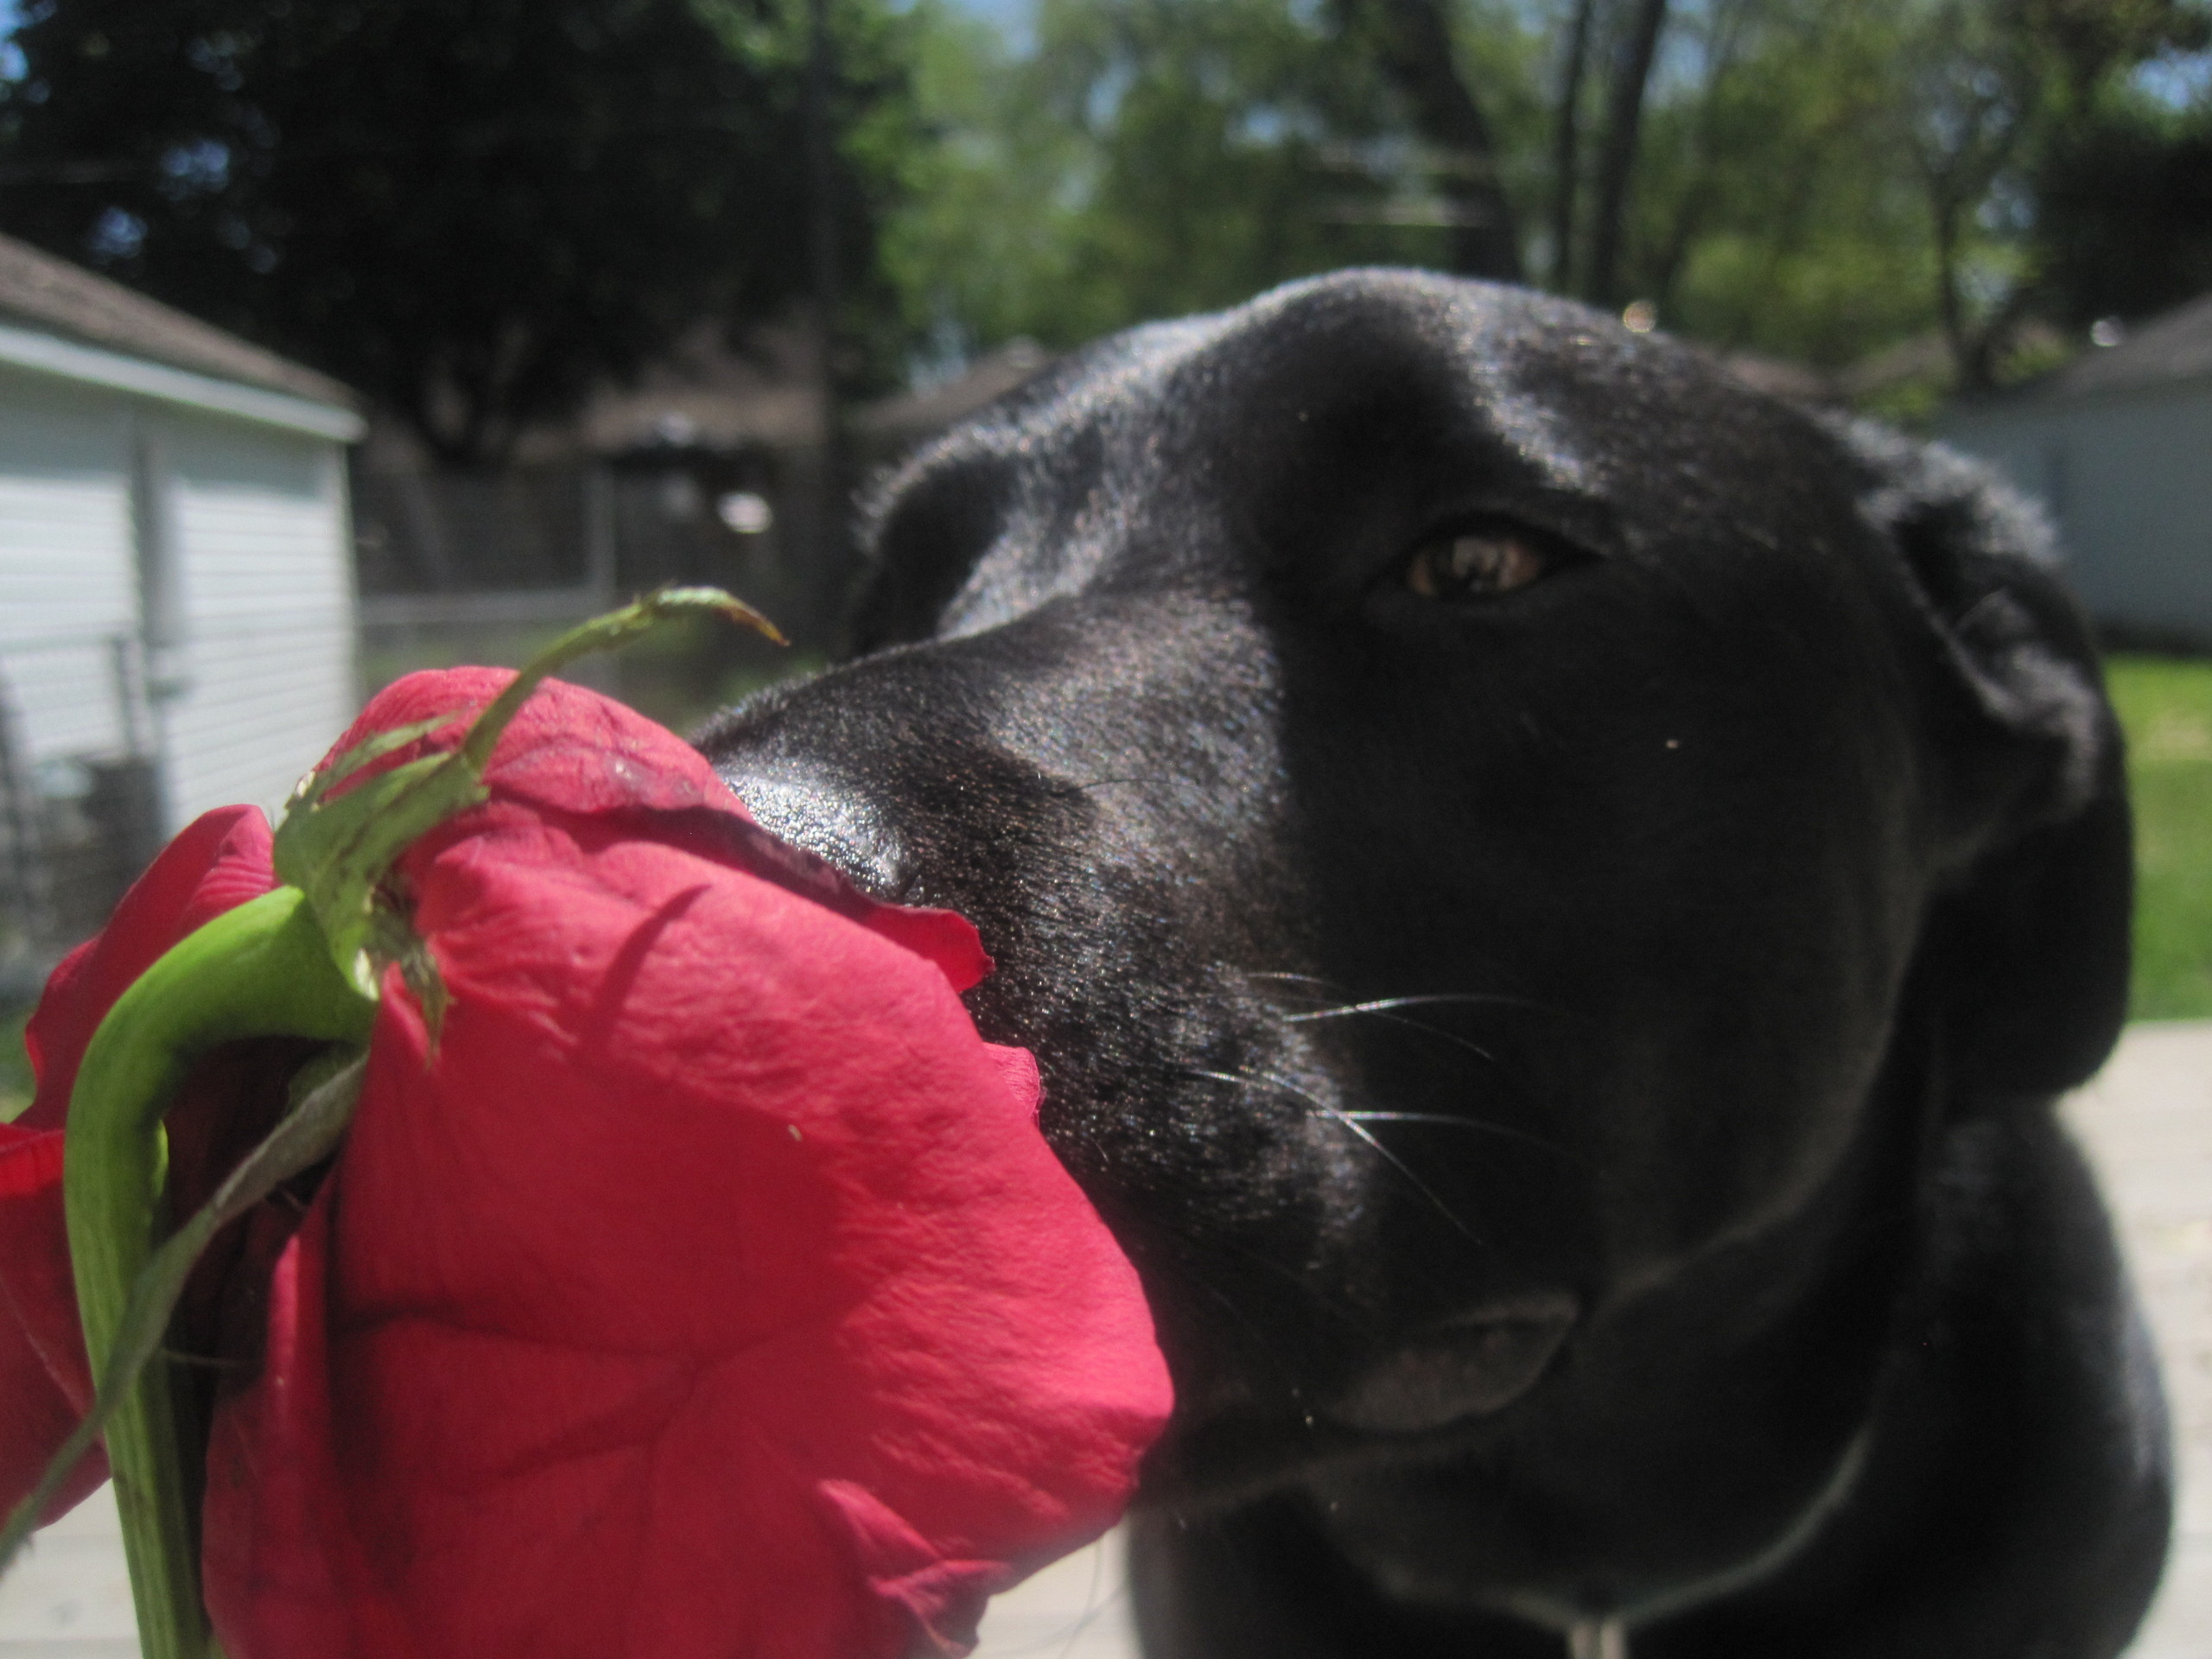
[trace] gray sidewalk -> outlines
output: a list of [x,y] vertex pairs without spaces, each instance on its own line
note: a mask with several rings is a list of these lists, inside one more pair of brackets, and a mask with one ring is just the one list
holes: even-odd
[[[2161,1597],[2133,1652],[2133,1659],[2212,1659],[2212,1021],[2132,1027],[2107,1071],[2069,1104],[2068,1116],[2099,1166],[2151,1313],[2173,1404],[2183,1491],[2173,1554]],[[41,1536],[29,1556],[0,1587],[0,1659],[125,1659],[135,1654],[128,1590],[111,1507],[104,1493]],[[1135,1659],[1117,1538],[1057,1564],[994,1603],[977,1659]]]
[[2181,1490],[2174,1542],[2161,1594],[2132,1651],[2133,1659],[2212,1659],[2212,1020],[2133,1026],[2102,1074],[2069,1103],[2067,1117],[2096,1164],[2157,1338],[2172,1413]]

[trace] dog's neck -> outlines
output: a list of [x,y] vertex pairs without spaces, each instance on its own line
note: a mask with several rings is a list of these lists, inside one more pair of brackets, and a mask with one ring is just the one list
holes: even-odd
[[1617,1618],[1584,1619],[1571,1626],[1567,1634],[1568,1659],[1629,1659],[1630,1652],[1626,1623]]

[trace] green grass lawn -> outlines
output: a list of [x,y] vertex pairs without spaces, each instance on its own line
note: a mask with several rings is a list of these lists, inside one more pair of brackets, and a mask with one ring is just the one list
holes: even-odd
[[2121,656],[2108,663],[2109,690],[2128,736],[2138,858],[2134,970],[2130,1014],[2138,1019],[2212,1018],[2212,661]]

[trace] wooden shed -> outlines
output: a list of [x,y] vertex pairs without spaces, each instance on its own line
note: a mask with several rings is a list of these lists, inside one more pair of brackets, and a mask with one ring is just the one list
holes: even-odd
[[1942,422],[1941,435],[1958,448],[1998,463],[2021,488],[2044,500],[2062,531],[2071,581],[2094,615],[2120,640],[2212,647],[2212,294],[2127,332],[2100,325],[2110,343],[2011,393],[1960,404]]
[[207,808],[234,801],[274,806],[349,719],[355,703],[353,576],[343,450],[363,429],[355,397],[338,384],[26,245],[0,237],[0,982],[35,970],[35,961],[95,925],[123,882],[167,836]]

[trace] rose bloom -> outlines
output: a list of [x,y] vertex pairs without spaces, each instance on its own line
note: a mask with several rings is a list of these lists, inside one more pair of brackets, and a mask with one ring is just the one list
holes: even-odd
[[[553,681],[526,702],[486,772],[491,799],[421,837],[395,870],[452,1000],[435,1039],[397,969],[386,971],[360,1105],[343,1149],[317,1186],[281,1193],[218,1241],[180,1313],[175,1340],[216,1359],[204,1516],[205,1593],[232,1659],[544,1655],[855,1659],[966,1651],[986,1596],[1111,1524],[1171,1404],[1135,1272],[1036,1131],[1037,1074],[1027,1053],[982,1042],[957,998],[989,965],[964,920],[871,902],[821,863],[760,831],[694,750],[618,704]],[[127,896],[107,931],[59,969],[29,1033],[40,1090],[22,1123],[0,1130],[0,1499],[19,1500],[89,1396],[60,1218],[60,1126],[78,1060],[105,1008],[170,943],[275,883],[259,814],[234,808],[188,829]],[[188,1208],[273,1121],[298,1045],[251,1044],[217,1052],[171,1109],[172,1192]],[[379,696],[339,747],[434,715],[475,713],[510,677],[462,670],[409,677]],[[459,721],[378,765],[458,745]]]

